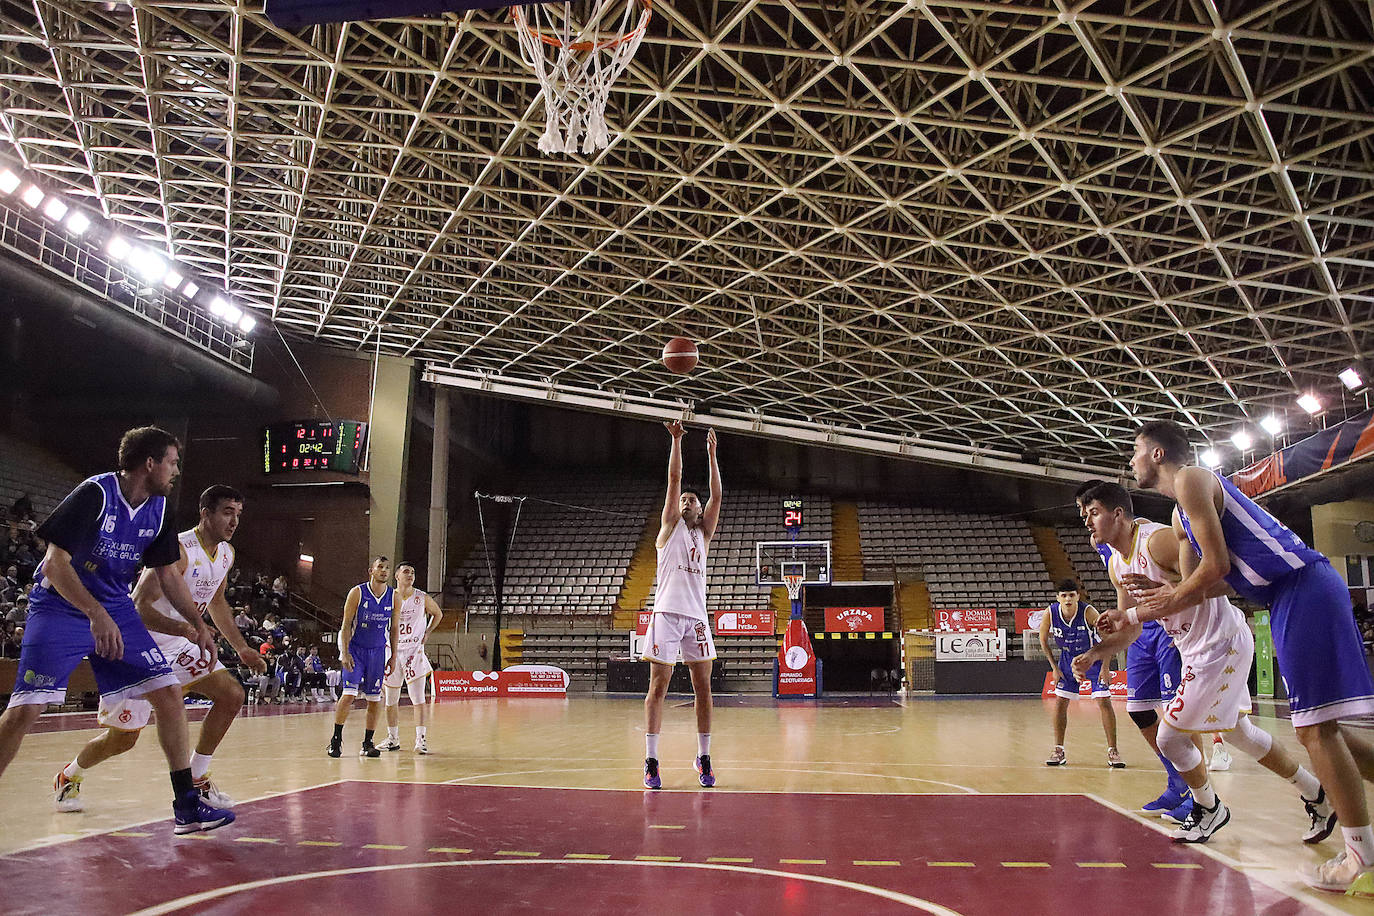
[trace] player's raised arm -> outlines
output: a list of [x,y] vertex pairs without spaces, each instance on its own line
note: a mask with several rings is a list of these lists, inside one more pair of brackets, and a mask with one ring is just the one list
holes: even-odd
[[681,517],[682,449],[682,441],[685,431],[680,420],[675,420],[664,424],[672,438],[669,460],[668,478],[664,505],[661,518],[661,528],[656,540],[657,547],[661,549],[666,545],[671,534]]
[[343,617],[339,634],[339,648],[342,667],[347,670],[353,670],[353,661],[348,649],[356,624],[356,616],[361,598],[360,591],[361,586],[354,586],[348,593],[343,610]]
[[717,455],[717,435],[714,429],[709,429],[707,436],[707,454],[708,452],[710,498],[703,512],[700,526],[703,537],[709,543],[714,535],[718,521],[723,497],[723,490]]

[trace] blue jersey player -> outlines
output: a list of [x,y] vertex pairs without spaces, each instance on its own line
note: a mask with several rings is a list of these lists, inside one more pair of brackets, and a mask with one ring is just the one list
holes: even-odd
[[394,607],[394,593],[390,585],[390,562],[387,557],[374,557],[369,573],[369,580],[351,589],[346,599],[339,642],[343,672],[341,696],[336,707],[334,730],[327,752],[330,757],[339,758],[342,752],[342,732],[356,697],[360,695],[367,701],[364,738],[359,756],[374,758],[381,756],[373,741],[382,703],[382,680],[389,672],[397,653],[391,623]]
[[126,431],[118,449],[119,472],[98,475],[82,482],[36,530],[49,545],[35,575],[16,681],[7,710],[0,718],[0,773],[14,757],[23,738],[48,704],[65,700],[68,677],[87,656],[103,701],[112,703],[143,696],[156,711],[159,737],[170,767],[174,794],[175,833],[183,834],[216,828],[235,820],[231,810],[211,807],[196,790],[189,761],[189,738],[178,680],[140,618],[129,591],[142,566],[153,569],[165,596],[196,631],[195,645],[212,658],[216,644],[176,566],[181,556],[177,532],[165,501],[180,474],[180,443],[173,435],[153,426]]
[[[1374,686],[1354,621],[1348,587],[1329,561],[1223,477],[1207,469],[1187,464],[1192,451],[1186,432],[1176,423],[1161,420],[1145,423],[1137,434],[1130,466],[1138,483],[1175,500],[1184,539],[1200,560],[1180,566],[1187,573],[1177,585],[1136,583],[1139,607],[1165,615],[1198,603],[1222,579],[1244,598],[1270,607],[1276,656],[1287,691],[1293,723],[1342,826],[1345,849],[1341,854],[1301,874],[1305,882],[1321,890],[1344,891],[1374,867],[1374,841],[1361,774],[1374,772],[1374,748],[1338,728],[1340,717],[1374,714]],[[1214,802],[1194,790],[1195,802],[1209,806]]]
[[[1142,805],[1141,812],[1160,815],[1181,823],[1191,811],[1192,801],[1185,781],[1170,761],[1158,750],[1157,739],[1160,707],[1172,700],[1181,676],[1181,656],[1173,641],[1158,622],[1153,620],[1142,623],[1140,635],[1126,646],[1127,712],[1161,763],[1167,775],[1166,787],[1159,797]],[[1080,517],[1087,525],[1087,494],[1103,484],[1102,480],[1089,480],[1078,488],[1075,498]],[[1101,542],[1090,532],[1089,537],[1105,568],[1110,569],[1113,547]],[[1115,653],[1121,647],[1108,636],[1104,650]]]
[[[1057,600],[1044,609],[1039,629],[1040,644],[1051,664],[1051,671],[1055,678],[1056,706],[1054,720],[1055,745],[1045,765],[1058,766],[1067,763],[1064,745],[1069,700],[1080,697],[1079,681],[1071,669],[1073,660],[1093,647],[1097,641],[1095,628],[1098,612],[1080,600],[1078,583],[1071,578],[1058,583]],[[1103,728],[1108,743],[1107,756],[1109,766],[1114,768],[1125,767],[1116,748],[1116,718],[1111,702],[1109,665],[1098,661],[1087,673],[1085,679],[1091,683],[1091,695],[1099,704]]]

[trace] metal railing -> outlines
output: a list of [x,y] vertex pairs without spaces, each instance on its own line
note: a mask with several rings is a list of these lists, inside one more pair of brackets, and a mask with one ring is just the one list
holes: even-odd
[[157,326],[201,350],[237,368],[252,372],[255,345],[235,328],[215,320],[194,306],[185,296],[164,287],[160,281],[150,283],[137,275],[132,269],[107,258],[103,251],[57,226],[10,206],[0,206],[0,248],[26,261],[77,285],[95,297]]

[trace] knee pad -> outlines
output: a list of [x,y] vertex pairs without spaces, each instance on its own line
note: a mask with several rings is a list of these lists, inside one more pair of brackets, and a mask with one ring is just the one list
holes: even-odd
[[401,693],[401,688],[397,687],[383,686],[383,692],[384,700],[386,706],[398,706],[400,701]]
[[1203,762],[1202,754],[1194,744],[1190,735],[1175,728],[1166,721],[1161,723],[1157,735],[1157,744],[1160,751],[1180,772],[1186,772],[1193,769]]
[[1246,716],[1242,716],[1236,728],[1226,734],[1226,740],[1237,749],[1257,760],[1267,754],[1273,746],[1273,736],[1258,727]]
[[1153,709],[1138,711],[1128,711],[1128,715],[1136,725],[1142,732],[1148,729],[1160,720],[1157,711]]

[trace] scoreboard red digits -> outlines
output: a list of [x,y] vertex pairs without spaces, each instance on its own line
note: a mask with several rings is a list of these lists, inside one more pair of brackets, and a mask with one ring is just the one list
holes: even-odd
[[263,472],[269,474],[293,471],[332,471],[350,474],[358,473],[362,454],[366,445],[367,423],[352,420],[330,421],[305,420],[269,425],[263,429]]
[[803,504],[801,499],[796,497],[789,497],[782,501],[784,527],[791,531],[800,530],[803,524]]

